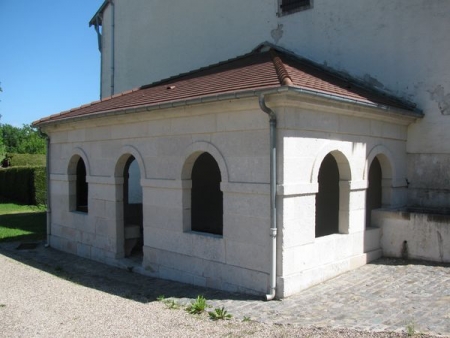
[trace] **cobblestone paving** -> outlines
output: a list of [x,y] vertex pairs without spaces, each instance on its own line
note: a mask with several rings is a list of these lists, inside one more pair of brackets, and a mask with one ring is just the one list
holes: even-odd
[[223,307],[235,317],[242,319],[246,318],[266,323],[337,328],[348,328],[373,331],[406,331],[409,327],[418,332],[450,336],[450,265],[445,265],[389,259],[382,259],[308,289],[296,295],[280,301],[265,302],[256,297],[224,292],[168,281],[147,277],[64,253],[40,245],[34,250],[16,250],[17,243],[2,243],[0,247],[0,254],[7,256],[37,268],[73,281],[80,284],[141,302],[155,301],[157,297],[163,295],[181,304],[187,304],[202,294],[213,308]]

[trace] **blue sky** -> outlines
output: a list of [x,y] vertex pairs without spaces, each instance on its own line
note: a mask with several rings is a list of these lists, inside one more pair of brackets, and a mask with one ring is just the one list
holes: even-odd
[[98,49],[97,36],[94,27],[89,27],[88,23],[104,0],[0,0],[0,80],[3,91],[0,95],[0,123],[18,126],[29,124],[43,117],[82,105],[99,99],[100,91],[100,53]]

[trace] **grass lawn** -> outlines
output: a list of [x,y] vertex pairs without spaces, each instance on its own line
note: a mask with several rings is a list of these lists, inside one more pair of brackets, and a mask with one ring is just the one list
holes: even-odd
[[0,242],[9,241],[40,240],[45,239],[46,233],[46,215],[45,208],[34,206],[21,205],[8,202],[0,201]]

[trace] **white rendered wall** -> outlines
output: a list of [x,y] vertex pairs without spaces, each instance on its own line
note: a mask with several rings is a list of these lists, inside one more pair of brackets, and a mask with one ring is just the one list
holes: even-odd
[[373,211],[373,223],[381,229],[381,243],[384,256],[424,260],[446,263],[450,263],[450,219],[449,215],[429,214],[418,213],[400,209],[380,209]]
[[[278,207],[279,246],[278,265],[278,294],[287,297],[313,285],[360,266],[381,256],[380,228],[366,228],[365,217],[365,205],[368,169],[374,156],[385,156],[390,165],[390,170],[382,165],[383,178],[388,177],[388,186],[382,188],[391,192],[383,202],[391,206],[400,206],[406,203],[406,184],[404,180],[406,173],[406,139],[408,122],[380,116],[369,118],[370,110],[363,110],[349,114],[346,105],[335,103],[326,108],[313,105],[315,99],[306,97],[292,97],[288,95],[269,102],[269,106],[274,107],[278,114],[279,149],[280,159],[279,168]],[[315,238],[316,194],[318,190],[318,172],[323,158],[330,153],[337,156],[340,178],[340,200],[339,233]],[[287,103],[287,107],[280,106]]]
[[[85,257],[117,265],[124,254],[123,204],[123,169],[127,155],[133,155],[139,165],[143,193],[144,229],[144,259],[141,271],[149,275],[233,291],[263,294],[268,290],[269,228],[269,145],[267,116],[258,109],[257,99],[250,103],[243,100],[236,103],[166,110],[163,115],[151,112],[72,123],[48,129],[51,139],[52,229],[50,243],[53,247]],[[224,213],[224,227],[223,236],[190,232],[189,206],[185,202],[185,197],[190,198],[190,180],[184,176],[191,171],[184,168],[191,156],[207,150],[217,161],[221,170]],[[81,156],[85,162],[89,187],[89,213],[82,213],[70,210],[70,182],[76,178],[68,173],[69,162],[73,156]]]
[[[259,109],[257,97],[167,110],[138,113],[64,124],[46,129],[51,138],[52,231],[50,244],[54,247],[86,257],[114,264],[124,255],[123,204],[123,168],[129,155],[134,156],[139,166],[143,193],[144,253],[142,272],[153,276],[226,290],[262,294],[268,291],[270,246],[269,151],[269,118]],[[267,103],[278,113],[278,219],[279,223],[278,252],[278,297],[284,297],[376,258],[381,254],[379,243],[380,229],[365,229],[365,196],[369,160],[380,153],[388,158],[393,169],[389,181],[391,191],[389,205],[404,205],[405,182],[401,179],[406,171],[406,129],[411,120],[378,115],[380,111],[302,95],[279,95],[268,97]],[[208,151],[218,162],[222,179],[224,236],[207,235],[190,231],[190,175],[196,155]],[[321,162],[329,152],[336,154],[341,178],[340,189],[345,192],[340,200],[342,232],[315,239],[315,195],[318,189],[317,177]],[[68,166],[73,156],[81,156],[85,162],[89,187],[89,214],[70,210],[70,184],[75,175],[68,175]]]

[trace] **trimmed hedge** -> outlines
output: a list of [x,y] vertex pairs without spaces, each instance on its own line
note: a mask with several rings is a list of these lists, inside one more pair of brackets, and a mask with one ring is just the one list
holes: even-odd
[[18,166],[45,166],[46,164],[46,155],[44,154],[26,154],[8,153],[9,156],[11,156],[11,166],[15,167]]
[[29,205],[42,205],[46,203],[46,167],[42,166],[36,166],[32,167],[13,167],[2,169],[0,169],[0,196],[14,201],[18,203]]

